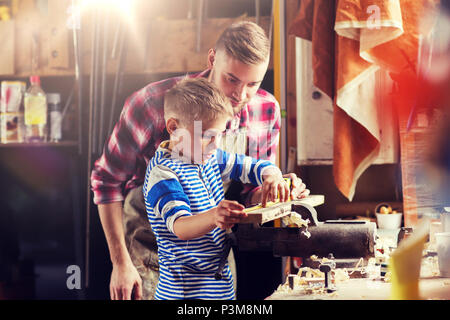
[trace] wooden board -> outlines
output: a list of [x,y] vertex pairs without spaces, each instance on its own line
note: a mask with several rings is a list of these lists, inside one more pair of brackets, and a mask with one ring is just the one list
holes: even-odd
[[[134,20],[132,25],[127,26],[127,52],[124,72],[129,74],[185,73],[206,70],[206,59],[209,48],[213,47],[220,33],[233,22],[244,20],[255,21],[255,17],[242,17],[233,18],[209,18],[205,20],[201,36],[201,51],[197,52],[195,47],[197,39],[196,26],[196,20],[182,19],[173,20],[165,19],[157,19],[149,22],[145,21]],[[11,57],[15,59],[15,72],[10,72],[16,77],[25,77],[33,73],[42,76],[67,76],[74,75],[72,35],[67,29],[66,20],[68,16],[65,4],[67,0],[61,2],[53,0],[49,3],[49,11],[59,19],[50,19],[45,15],[40,15],[36,9],[33,0],[22,0],[15,22],[16,38],[21,40],[15,42]],[[92,12],[84,12],[81,18],[81,38],[83,74],[90,72],[92,46],[93,26]],[[118,17],[111,15],[110,20],[110,30],[108,34],[108,51],[107,74],[115,74],[118,62],[117,57],[112,59],[110,54],[113,48],[116,24]],[[260,25],[268,32],[270,24],[270,17],[261,17]],[[4,71],[0,70],[0,75],[8,75]],[[270,59],[269,70],[274,65]],[[2,53],[6,51],[2,43]]]
[[13,75],[15,71],[15,66],[14,68],[15,60],[14,52],[15,38],[15,31],[14,33],[15,26],[15,22],[12,20],[8,21],[0,21],[0,38],[2,42],[1,46],[0,55],[0,75]]
[[277,202],[275,203],[271,202],[264,208],[260,205],[252,207],[247,208],[243,211],[246,212],[248,216],[240,221],[242,223],[263,223],[277,219],[285,216],[289,214],[291,210],[292,205],[300,205],[304,204],[309,205],[313,207],[320,205],[324,203],[324,195],[311,195],[303,199],[286,202],[287,203]]
[[[287,144],[290,153],[292,148],[294,148],[294,153],[297,148],[297,94],[296,71],[296,58],[295,35],[289,34],[288,32],[290,27],[298,12],[300,5],[300,0],[286,0],[285,7],[286,14],[285,21],[287,30],[285,35],[286,39],[286,75],[287,79],[286,84],[286,100],[287,122]],[[289,171],[289,165],[287,172],[297,172],[296,170],[295,153],[294,158],[293,169]]]
[[48,28],[49,33],[48,37],[49,41],[48,56],[48,67],[54,69],[67,69],[70,67],[69,40],[69,31],[67,27],[67,22],[68,16],[60,13],[66,13],[71,3],[69,0],[48,0],[49,17],[51,17]]
[[[204,26],[200,35],[201,43],[200,53],[196,51],[196,44],[198,35],[196,31],[198,21],[190,19],[178,20],[160,19],[149,22],[145,21],[136,22],[136,31],[129,33],[130,46],[128,51],[126,67],[127,72],[139,73],[146,72],[156,73],[169,72],[192,72],[206,69],[207,65],[207,54],[209,49],[214,47],[215,43],[222,32],[230,25],[234,22],[244,20],[255,21],[255,17],[240,17],[236,18],[209,18],[204,21]],[[270,17],[261,17],[261,26],[267,33],[270,25]]]

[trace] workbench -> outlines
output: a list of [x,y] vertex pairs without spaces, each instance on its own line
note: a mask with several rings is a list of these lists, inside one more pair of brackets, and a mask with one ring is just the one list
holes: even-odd
[[[350,279],[346,281],[335,285],[337,290],[333,293],[317,294],[304,294],[299,289],[276,290],[273,294],[266,298],[266,300],[386,300],[390,299],[390,294],[391,284],[382,280],[360,279]],[[423,278],[419,280],[419,288],[420,296],[425,300],[450,300],[450,278],[431,277],[429,278]]]
[[[334,276],[322,272],[329,272],[321,268],[332,260],[313,258],[305,259],[302,267],[297,274],[293,274],[265,300],[391,300],[391,270],[386,266],[389,260],[386,256],[392,254],[392,250],[396,251],[399,230],[391,230],[377,229],[377,258],[371,257],[361,258],[355,266],[345,265],[345,259],[333,260]],[[423,248],[420,269],[418,297],[423,300],[450,300],[450,278],[442,277],[439,267],[435,241],[425,243]],[[380,255],[379,249],[389,250]],[[333,279],[333,283],[327,282],[327,275],[329,279]]]

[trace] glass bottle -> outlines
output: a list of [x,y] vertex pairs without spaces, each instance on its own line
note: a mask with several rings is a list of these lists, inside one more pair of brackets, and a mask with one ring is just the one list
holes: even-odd
[[40,85],[40,76],[30,76],[31,87],[25,92],[24,103],[24,118],[26,134],[25,135],[26,142],[45,142],[47,137],[47,101],[45,92],[42,89]]
[[62,137],[62,113],[61,106],[60,102],[61,102],[60,94],[56,93],[47,94],[48,109],[49,117],[49,131],[50,142],[57,142],[61,141]]

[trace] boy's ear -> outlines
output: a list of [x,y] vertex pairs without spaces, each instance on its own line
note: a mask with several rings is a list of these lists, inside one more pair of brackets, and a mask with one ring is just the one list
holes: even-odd
[[212,48],[210,50],[209,48],[207,59],[207,65],[210,70],[213,66],[215,61],[215,58],[216,50]]
[[177,120],[173,118],[169,118],[166,123],[166,127],[169,134],[172,134],[177,130],[178,126],[178,120]]

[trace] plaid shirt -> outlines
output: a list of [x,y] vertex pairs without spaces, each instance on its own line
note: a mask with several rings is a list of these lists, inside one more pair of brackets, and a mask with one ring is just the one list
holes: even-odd
[[[106,141],[103,153],[95,163],[91,176],[91,185],[94,195],[94,204],[102,204],[123,201],[128,191],[143,184],[147,165],[161,142],[170,138],[165,127],[163,112],[164,93],[171,88],[185,76],[180,76],[152,83],[131,95],[126,101],[118,122],[115,126],[111,135]],[[242,129],[246,130],[247,140],[247,155],[259,159],[264,159],[275,162],[280,126],[280,107],[275,98],[269,93],[259,88],[256,94],[248,103],[227,125],[227,133]],[[243,199],[248,199],[255,190],[253,186],[245,185],[242,194]],[[187,76],[191,78],[198,77],[208,77],[210,70]]]

